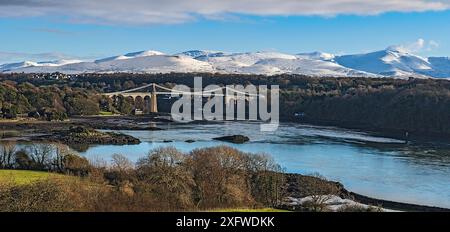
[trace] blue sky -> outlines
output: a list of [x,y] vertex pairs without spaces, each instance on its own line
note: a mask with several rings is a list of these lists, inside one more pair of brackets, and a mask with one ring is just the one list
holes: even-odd
[[449,28],[450,10],[425,10],[421,12],[387,12],[363,14],[351,13],[338,13],[330,15],[313,15],[274,13],[251,14],[243,13],[205,15],[194,15],[180,21],[157,22],[139,23],[114,19],[98,20],[101,16],[93,16],[87,20],[80,20],[80,15],[39,13],[31,16],[23,15],[1,16],[1,3],[0,5],[0,63],[8,61],[16,61],[23,58],[38,59],[66,57],[94,58],[127,53],[132,51],[149,50],[157,50],[167,53],[174,53],[194,49],[219,50],[236,52],[249,51],[266,51],[270,50],[291,53],[318,51],[340,54],[361,53],[383,49],[391,45],[401,45],[409,48],[415,53],[425,56],[450,56],[450,32]]

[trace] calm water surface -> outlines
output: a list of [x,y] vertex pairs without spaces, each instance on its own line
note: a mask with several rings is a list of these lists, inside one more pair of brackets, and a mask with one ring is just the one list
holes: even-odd
[[[402,141],[388,138],[375,137],[361,132],[329,127],[322,127],[294,124],[282,124],[276,132],[259,132],[259,124],[243,122],[232,122],[224,124],[180,125],[165,125],[165,131],[119,131],[140,138],[142,143],[138,145],[127,145],[123,146],[109,145],[93,146],[80,154],[89,158],[109,160],[112,154],[122,154],[134,161],[147,154],[149,150],[162,146],[173,146],[186,152],[196,148],[214,146],[224,144],[249,152],[270,154],[287,172],[307,174],[318,173],[332,180],[340,181],[349,190],[369,196],[389,200],[445,207],[450,208],[450,145],[446,144],[433,145],[415,144],[406,144]],[[251,142],[244,144],[232,144],[212,140],[215,136],[241,134],[250,137]],[[194,144],[185,142],[190,139],[195,140]],[[171,139],[170,143],[164,142]]]

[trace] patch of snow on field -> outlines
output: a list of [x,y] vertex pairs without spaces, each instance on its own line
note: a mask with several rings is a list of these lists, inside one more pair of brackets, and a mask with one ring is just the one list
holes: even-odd
[[313,198],[313,196],[310,196],[302,198],[298,198],[288,197],[286,200],[288,205],[295,206],[301,206],[313,201],[315,200],[312,199],[320,197],[322,198],[327,209],[331,210],[329,211],[337,212],[348,207],[358,207],[366,209],[369,209],[370,207],[374,207],[379,209],[380,211],[385,212],[394,212],[394,210],[387,209],[383,208],[379,208],[377,207],[364,204],[348,199],[344,199],[338,196],[334,195],[322,195],[320,196],[316,196]]

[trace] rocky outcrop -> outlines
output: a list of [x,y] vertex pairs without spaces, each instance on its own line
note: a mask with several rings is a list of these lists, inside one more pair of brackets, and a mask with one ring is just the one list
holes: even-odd
[[43,140],[61,142],[65,144],[112,144],[116,145],[133,144],[139,144],[140,140],[131,136],[120,133],[108,132],[101,132],[93,129],[77,126],[76,126],[64,131],[59,131],[51,135],[43,136],[40,138]]
[[247,136],[241,135],[232,135],[230,136],[225,136],[213,138],[215,140],[224,141],[233,143],[240,144],[247,142],[250,140]]

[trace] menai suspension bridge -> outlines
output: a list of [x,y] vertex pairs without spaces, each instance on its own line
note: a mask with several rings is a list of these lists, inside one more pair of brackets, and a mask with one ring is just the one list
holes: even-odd
[[[184,91],[176,89],[171,89],[160,85],[155,83],[152,83],[139,87],[126,90],[108,93],[101,94],[110,98],[114,98],[120,96],[133,98],[133,101],[140,97],[145,103],[146,98],[150,100],[150,112],[154,113],[158,112],[157,105],[157,95],[170,95],[173,93],[194,96],[211,97],[211,95],[218,96],[224,96],[226,104],[233,103],[235,105],[238,99],[244,99],[248,101],[258,97],[265,98],[265,96],[261,94],[256,94],[238,90],[227,86],[216,88],[217,89],[198,91]],[[227,94],[223,94],[223,90],[225,90]],[[218,94],[218,90],[222,92],[222,94]],[[146,89],[148,91],[141,91]]]

